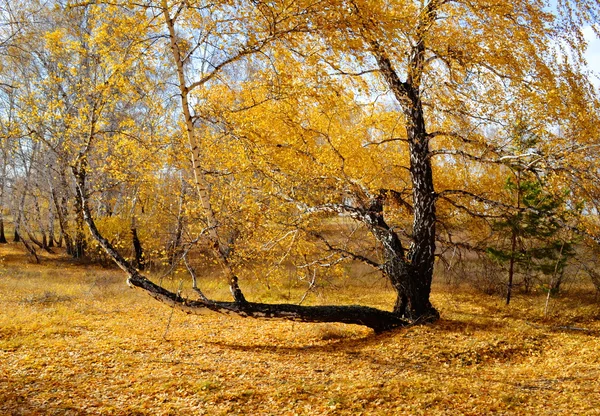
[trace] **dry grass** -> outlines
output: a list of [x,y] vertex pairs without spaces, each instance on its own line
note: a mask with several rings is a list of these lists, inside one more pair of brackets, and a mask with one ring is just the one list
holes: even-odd
[[[543,298],[520,298],[507,310],[498,299],[437,286],[432,299],[444,318],[437,323],[376,335],[359,326],[302,324],[238,319],[216,315],[188,316],[172,311],[139,291],[128,289],[120,272],[69,262],[47,255],[40,265],[30,264],[16,245],[0,246],[0,415],[144,415],[206,415],[443,414],[600,414],[600,351],[598,342],[600,309],[598,303],[570,298],[554,300],[551,320],[542,321]],[[370,288],[371,304],[385,308],[391,294],[382,288]],[[338,297],[350,299],[358,294],[354,288]],[[264,299],[269,296],[256,287],[253,291]]]

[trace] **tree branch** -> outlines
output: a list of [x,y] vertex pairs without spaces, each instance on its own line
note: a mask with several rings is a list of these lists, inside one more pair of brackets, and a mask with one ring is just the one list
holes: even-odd
[[345,255],[355,260],[360,261],[379,270],[382,270],[383,265],[372,260],[366,257],[347,250],[346,249],[333,246],[326,238],[319,233],[304,230],[313,236],[326,245],[328,250]]
[[458,195],[471,198],[481,203],[488,204],[494,206],[498,208],[502,208],[508,210],[517,210],[517,208],[511,205],[505,204],[501,202],[489,199],[477,194],[468,191],[462,190],[445,190],[437,193],[437,198],[442,198],[452,203],[455,202],[446,197],[449,195]]

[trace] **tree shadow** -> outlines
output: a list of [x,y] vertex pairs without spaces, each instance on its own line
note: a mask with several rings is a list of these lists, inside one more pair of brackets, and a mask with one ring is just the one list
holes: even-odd
[[494,320],[487,322],[477,322],[442,318],[434,323],[411,325],[380,333],[371,333],[364,336],[354,336],[316,339],[317,344],[299,345],[275,345],[266,343],[254,344],[246,344],[235,341],[206,341],[210,344],[222,348],[236,351],[253,352],[282,353],[296,354],[300,352],[345,352],[351,354],[359,354],[360,350],[375,346],[402,337],[408,337],[411,329],[422,327],[428,327],[435,331],[443,333],[463,333],[472,331],[479,332],[493,332],[500,331],[506,328],[507,324]]
[[[496,320],[492,320],[485,322],[480,322],[470,321],[443,318],[431,325],[437,330],[448,333],[456,332],[457,333],[462,333],[470,331],[486,332],[502,330],[507,327],[507,324]],[[473,314],[480,319],[483,316],[479,314]]]
[[244,344],[233,341],[229,342],[223,341],[207,341],[206,343],[219,347],[236,351],[251,352],[259,352],[293,354],[297,354],[300,352],[345,352],[351,354],[359,354],[361,349],[387,342],[405,333],[412,326],[408,326],[381,333],[373,333],[360,337],[348,337],[324,340],[318,340],[318,344],[287,346],[283,345],[261,344]]

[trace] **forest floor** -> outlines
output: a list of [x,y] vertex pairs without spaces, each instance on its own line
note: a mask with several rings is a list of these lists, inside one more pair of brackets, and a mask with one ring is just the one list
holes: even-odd
[[[432,298],[443,318],[435,324],[406,328],[378,335],[360,326],[271,322],[214,315],[191,316],[176,312],[139,291],[127,288],[121,271],[69,261],[63,256],[44,255],[39,265],[29,261],[18,245],[0,245],[0,415],[313,415],[494,414],[600,414],[600,302],[592,295],[572,293],[551,300],[551,317],[543,319],[544,296],[518,296],[508,308],[498,298],[436,284]],[[361,301],[384,309],[392,303],[392,295],[382,284],[361,290],[354,287],[319,298],[313,298],[311,303]],[[258,296],[263,301],[283,301],[281,292],[272,293],[256,286],[249,297]]]

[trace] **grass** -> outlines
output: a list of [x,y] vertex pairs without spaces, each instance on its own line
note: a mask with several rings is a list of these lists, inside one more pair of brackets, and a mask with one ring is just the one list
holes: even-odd
[[[509,309],[500,300],[461,289],[435,286],[432,300],[443,316],[439,322],[376,335],[362,327],[338,324],[306,324],[261,321],[215,315],[189,316],[171,310],[138,290],[128,289],[120,271],[67,261],[63,256],[44,254],[41,265],[31,264],[17,245],[0,245],[0,415],[264,415],[517,414],[600,414],[600,321],[600,304],[587,294],[553,299],[551,317],[542,320],[544,297],[518,297]],[[330,294],[312,302],[326,302],[358,298],[384,308],[391,304],[391,294],[380,284],[360,293],[354,286],[339,294]],[[249,291],[265,300],[282,301],[258,286]]]

